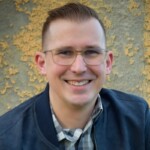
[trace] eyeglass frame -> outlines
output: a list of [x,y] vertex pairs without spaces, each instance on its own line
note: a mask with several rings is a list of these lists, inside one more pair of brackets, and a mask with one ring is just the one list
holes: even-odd
[[[44,50],[43,53],[45,54],[49,52],[53,53],[52,54],[52,58],[54,63],[58,65],[65,66],[69,66],[73,64],[77,57],[77,55],[81,55],[83,59],[83,61],[84,61],[86,65],[95,66],[99,65],[101,63],[97,64],[91,64],[87,63],[86,59],[83,54],[84,54],[85,51],[87,51],[88,47],[86,48],[84,48],[80,50],[79,48],[67,47],[61,47],[59,48],[52,49],[46,50]],[[61,64],[56,62],[54,58],[54,54],[55,56],[54,52],[58,50],[62,51],[61,50],[61,49],[65,49],[66,48],[67,49],[68,48],[72,49],[69,51],[73,51],[75,55],[75,57],[73,59],[72,63],[68,64]],[[103,54],[108,52],[109,51],[105,49],[101,49],[100,47],[91,47],[91,49],[94,48],[98,48],[102,51],[99,51],[99,54]],[[84,49],[86,50],[83,50]]]

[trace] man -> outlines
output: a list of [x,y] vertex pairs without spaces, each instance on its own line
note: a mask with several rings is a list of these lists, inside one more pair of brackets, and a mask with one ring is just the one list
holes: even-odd
[[20,105],[0,118],[0,150],[59,150],[63,149],[70,150],[139,150],[150,150],[150,118],[148,104],[141,98],[113,90],[104,89],[103,87],[106,77],[111,71],[113,59],[113,55],[111,51],[106,51],[105,32],[103,25],[95,11],[88,7],[78,3],[70,3],[50,11],[47,19],[43,26],[42,39],[42,52],[37,52],[35,58],[36,63],[40,71],[48,80],[48,84],[45,91]]

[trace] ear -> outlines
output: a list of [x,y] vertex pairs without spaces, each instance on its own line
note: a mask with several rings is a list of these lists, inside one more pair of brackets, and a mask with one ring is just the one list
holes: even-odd
[[108,51],[107,53],[106,60],[106,74],[109,75],[111,73],[113,61],[113,55],[112,51]]
[[45,62],[45,57],[44,53],[40,52],[36,52],[35,57],[35,62],[39,70],[39,71],[42,75],[46,75],[46,71]]

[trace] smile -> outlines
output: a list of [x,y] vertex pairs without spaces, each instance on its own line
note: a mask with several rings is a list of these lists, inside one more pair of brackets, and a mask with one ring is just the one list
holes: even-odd
[[85,80],[81,81],[66,81],[68,84],[76,86],[82,86],[87,84],[91,81],[89,80]]

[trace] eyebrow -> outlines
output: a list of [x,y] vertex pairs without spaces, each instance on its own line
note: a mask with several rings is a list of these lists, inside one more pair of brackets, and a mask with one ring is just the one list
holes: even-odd
[[103,49],[99,46],[95,45],[87,45],[87,46],[76,48],[78,47],[68,46],[63,46],[58,48],[54,48],[57,49],[70,48],[75,49],[79,49],[92,48],[98,48]]
[[96,48],[103,49],[99,46],[95,45],[88,45],[80,48],[78,48],[71,46],[64,46],[60,47],[47,50],[45,51],[53,50],[57,50],[66,49],[70,49],[81,50],[82,49],[83,50],[89,48]]

